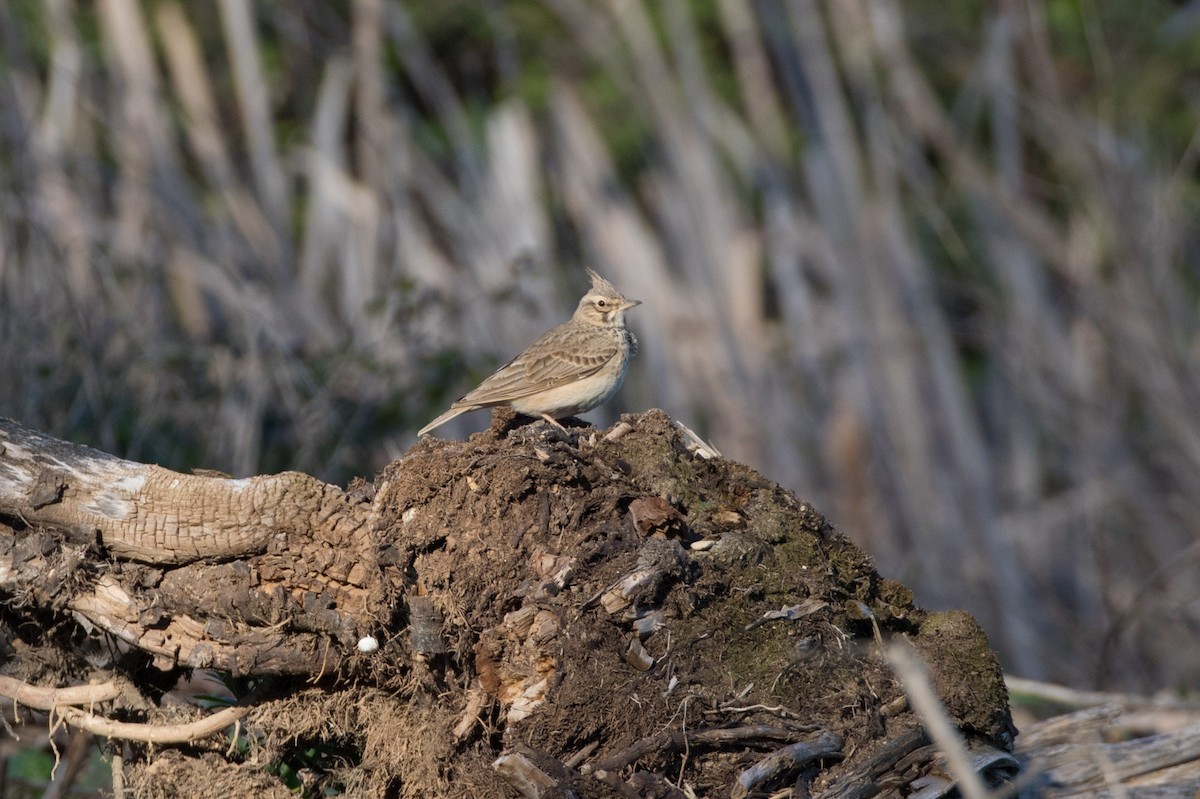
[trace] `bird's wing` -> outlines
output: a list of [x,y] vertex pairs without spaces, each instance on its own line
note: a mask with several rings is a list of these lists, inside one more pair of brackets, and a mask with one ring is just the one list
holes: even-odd
[[619,343],[614,336],[599,334],[583,336],[571,335],[570,331],[557,328],[548,332],[526,350],[485,380],[477,387],[454,403],[455,406],[484,406],[504,404],[528,395],[551,389],[593,375],[620,353]]

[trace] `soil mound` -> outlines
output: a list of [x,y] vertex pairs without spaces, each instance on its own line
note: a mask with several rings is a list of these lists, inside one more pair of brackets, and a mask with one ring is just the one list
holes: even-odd
[[[879,577],[868,558],[809,506],[747,466],[691,453],[681,432],[664,413],[626,416],[612,431],[573,430],[566,436],[542,423],[514,427],[512,414],[498,413],[490,429],[463,442],[424,441],[378,476],[376,506],[385,509],[386,558],[409,615],[403,635],[428,702],[411,727],[397,723],[396,738],[427,738],[413,753],[442,761],[415,769],[393,762],[407,795],[518,795],[513,786],[527,785],[526,795],[674,795],[687,784],[699,795],[775,788],[804,776],[813,795],[879,774],[927,743],[881,653],[880,642],[902,634],[922,653],[940,696],[967,737],[1010,749],[1013,734],[1001,672],[978,624],[966,613],[926,614],[901,584]],[[403,774],[437,774],[438,785],[413,785]]]

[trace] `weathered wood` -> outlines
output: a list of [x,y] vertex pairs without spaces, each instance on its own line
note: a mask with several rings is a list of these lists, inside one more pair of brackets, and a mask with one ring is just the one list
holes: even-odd
[[[1017,753],[1029,781],[1020,794],[1027,799],[1057,799],[1061,797],[1106,797],[1110,796],[1147,797],[1195,797],[1200,790],[1200,723],[1176,731],[1117,743],[1107,743],[1097,739],[1018,748]],[[1057,719],[1053,723],[1055,727],[1087,726],[1087,721],[1097,716],[1095,710],[1091,709]],[[1082,725],[1071,725],[1073,716],[1081,717]],[[1030,736],[1033,743],[1039,741],[1039,736]]]
[[880,793],[887,776],[891,774],[901,760],[912,753],[928,745],[929,739],[924,730],[916,729],[895,737],[882,746],[873,756],[857,764],[855,768],[841,777],[821,792],[819,799],[868,799]]
[[781,748],[761,759],[740,774],[731,792],[731,799],[744,799],[754,791],[759,791],[769,786],[776,785],[784,778],[798,774],[808,765],[822,758],[839,757],[843,744],[841,737],[829,731],[822,731],[808,740],[796,742]]
[[528,799],[537,799],[550,794],[567,799],[577,799],[577,794],[567,786],[561,780],[546,773],[525,752],[515,752],[502,755],[493,762],[493,767],[500,776]]
[[155,657],[155,664],[165,669],[178,665],[221,669],[236,674],[323,673],[338,669],[357,639],[374,631],[391,613],[373,538],[373,507],[309,476],[293,472],[243,479],[180,474],[157,466],[136,463],[54,438],[0,417],[0,529],[13,532],[0,538],[0,589],[44,606],[69,609],[76,617]]
[[219,625],[212,620],[176,613],[155,617],[153,625],[143,622],[142,604],[113,578],[104,575],[91,591],[78,594],[68,605],[77,615],[121,640],[155,656],[157,665],[165,670],[180,665],[196,668],[217,668],[237,675],[254,674],[305,673],[319,670],[322,662],[326,671],[339,667],[343,656],[338,650],[330,651],[327,639],[312,633],[293,632],[284,636],[279,629],[260,628],[229,621]]
[[[1007,675],[1006,681],[1015,704],[1048,703],[1061,708],[1062,715],[1039,723],[1021,734],[1026,747],[1034,740],[1043,745],[1066,742],[1082,742],[1099,728],[1121,728],[1138,737],[1176,731],[1200,722],[1200,703],[1170,691],[1162,691],[1152,696],[1083,690]],[[1081,709],[1085,712],[1070,712]]]
[[[237,479],[181,474],[157,466],[127,461],[82,445],[65,442],[0,417],[0,514],[19,518],[26,524],[46,524],[73,533],[78,540],[99,545],[116,556],[156,564],[183,564],[203,559],[232,559],[266,551],[273,541],[295,530],[311,530],[315,539],[341,544],[365,544],[368,515],[363,507],[351,503],[339,489],[297,472]],[[353,561],[335,562],[329,566],[340,566],[339,577],[353,583],[362,574]]]

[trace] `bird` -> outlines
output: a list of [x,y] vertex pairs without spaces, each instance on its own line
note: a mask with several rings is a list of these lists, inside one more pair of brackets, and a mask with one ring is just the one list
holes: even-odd
[[449,409],[419,430],[419,438],[463,413],[488,407],[509,406],[520,414],[544,419],[565,432],[558,420],[591,410],[611,398],[622,385],[630,360],[638,353],[638,340],[625,324],[625,312],[642,302],[627,299],[610,283],[593,270],[587,269],[592,286],[582,298],[570,320],[546,332],[526,349],[452,404]]

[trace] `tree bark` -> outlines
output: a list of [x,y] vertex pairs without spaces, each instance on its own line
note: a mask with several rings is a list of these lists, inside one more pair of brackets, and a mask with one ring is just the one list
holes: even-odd
[[[160,668],[179,665],[217,669],[235,674],[315,674],[340,667],[344,649],[328,645],[331,638],[350,645],[382,625],[391,614],[371,533],[372,505],[354,499],[338,488],[296,472],[240,479],[182,474],[152,465],[135,463],[38,433],[7,419],[0,419],[0,517],[23,535],[0,539],[0,589],[50,604],[64,604],[79,617],[123,642],[154,655]],[[78,566],[96,559],[119,565],[82,586],[72,584]],[[155,583],[153,593],[141,590],[148,581]]]

